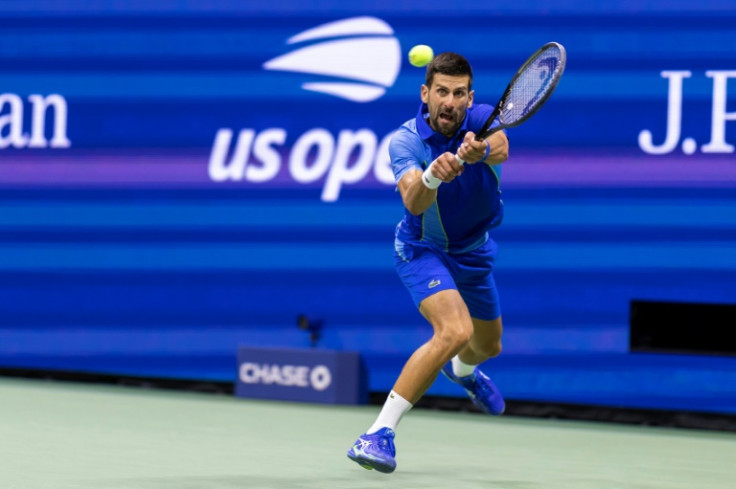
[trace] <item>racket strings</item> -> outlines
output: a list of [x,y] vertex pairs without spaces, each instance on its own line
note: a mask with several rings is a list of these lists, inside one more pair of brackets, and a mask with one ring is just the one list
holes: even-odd
[[504,101],[504,106],[499,117],[502,123],[510,125],[525,119],[533,113],[546,99],[547,94],[554,89],[564,69],[564,63],[563,54],[558,47],[553,46],[541,52],[532,60],[520,74],[511,87],[508,97]]

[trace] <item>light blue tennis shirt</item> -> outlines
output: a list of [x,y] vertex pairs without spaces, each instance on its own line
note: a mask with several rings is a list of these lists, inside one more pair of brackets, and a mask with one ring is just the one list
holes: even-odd
[[[404,242],[427,241],[450,253],[463,253],[479,247],[488,240],[488,231],[500,224],[503,216],[503,207],[500,188],[501,165],[492,166],[482,162],[475,164],[466,164],[464,172],[450,183],[443,183],[439,186],[436,200],[422,215],[415,216],[405,209],[405,215],[397,228],[397,239]],[[444,152],[456,153],[467,131],[478,132],[494,108],[484,104],[474,105],[466,110],[466,116],[458,132],[450,139],[429,127],[427,105],[421,104],[417,116],[403,124],[391,139],[389,146],[392,169],[397,183],[408,170],[417,169],[422,171]]]

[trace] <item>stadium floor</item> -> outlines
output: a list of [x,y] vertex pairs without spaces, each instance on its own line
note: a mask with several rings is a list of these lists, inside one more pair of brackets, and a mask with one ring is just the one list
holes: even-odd
[[334,406],[249,400],[221,395],[115,386],[0,378],[0,487],[7,489],[169,489],[373,488],[386,484],[402,488],[497,488],[512,489],[597,488],[731,489],[736,478],[736,436],[732,433],[586,422],[507,417],[491,418],[480,414],[416,409],[404,418],[397,434],[398,470],[389,475],[363,470],[344,456],[351,443],[373,420],[379,406]]

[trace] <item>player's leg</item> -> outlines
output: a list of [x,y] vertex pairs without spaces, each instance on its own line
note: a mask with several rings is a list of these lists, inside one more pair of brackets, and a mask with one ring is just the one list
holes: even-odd
[[457,356],[459,360],[468,365],[478,365],[491,358],[498,356],[502,350],[502,319],[500,316],[493,320],[485,320],[476,318],[472,318],[473,330],[473,334],[464,348],[459,352]]
[[492,271],[496,248],[494,242],[490,241],[475,251],[456,257],[455,261],[457,266],[453,271],[458,289],[472,316],[473,334],[464,348],[442,370],[446,377],[462,386],[476,405],[485,412],[498,415],[505,411],[505,403],[501,394],[493,382],[478,366],[489,358],[497,356],[501,351],[501,339],[503,330],[499,297]]
[[408,359],[373,425],[360,437],[348,452],[348,457],[368,469],[374,469],[384,472],[392,472],[396,466],[395,458],[394,431],[401,418],[421,397],[435,380],[442,366],[462,349],[473,335],[473,324],[466,306],[457,290],[446,289],[429,296],[420,303],[420,311],[433,326],[434,333],[431,339],[417,349]]
[[393,393],[412,404],[419,400],[435,379],[442,365],[458,352],[466,343],[473,334],[473,326],[470,313],[458,290],[449,268],[454,266],[451,259],[445,254],[430,246],[416,243],[402,243],[397,241],[395,260],[397,271],[419,311],[433,327],[433,336],[428,342],[420,346],[411,356],[405,365],[394,386]]
[[417,402],[431,385],[444,364],[465,347],[473,334],[473,323],[467,308],[458,291],[453,289],[446,289],[427,298],[420,303],[420,311],[433,327],[434,333],[430,340],[415,351],[405,365],[394,386],[393,390],[413,404]]
[[496,415],[502,414],[505,410],[505,402],[501,393],[495,384],[478,366],[485,361],[500,354],[501,350],[502,321],[500,315],[497,319],[491,320],[472,319],[474,332],[466,346],[443,367],[442,372],[447,378],[463,387],[475,405],[485,412]]
[[463,387],[474,404],[483,411],[497,415],[502,414],[506,409],[506,404],[496,384],[477,366],[485,361],[501,353],[501,335],[502,331],[501,316],[493,320],[485,320],[473,318],[473,335],[465,347],[442,368],[442,372],[447,378]]
[[392,472],[395,468],[394,430],[402,417],[424,393],[434,381],[441,367],[464,346],[474,332],[469,312],[460,295],[443,259],[437,251],[425,246],[414,246],[401,244],[401,248],[397,249],[396,264],[398,273],[421,312],[433,326],[434,333],[431,339],[416,350],[407,361],[373,425],[358,439],[348,452],[348,457],[368,469],[374,469],[384,472]]

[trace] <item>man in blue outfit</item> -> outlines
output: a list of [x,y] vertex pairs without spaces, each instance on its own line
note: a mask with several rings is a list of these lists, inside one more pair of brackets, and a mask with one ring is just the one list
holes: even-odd
[[427,67],[425,84],[421,88],[421,105],[417,116],[403,124],[391,140],[389,148],[392,166],[406,211],[396,230],[395,249],[396,269],[421,313],[434,327],[433,337],[414,352],[405,365],[374,424],[358,439],[348,452],[347,456],[365,468],[388,473],[395,471],[394,431],[401,418],[421,397],[431,385],[440,371],[452,381],[463,387],[476,405],[485,412],[498,415],[506,409],[503,398],[493,382],[476,366],[501,352],[502,321],[498,295],[492,272],[496,246],[487,231],[501,223],[503,212],[499,186],[500,164],[508,158],[508,141],[503,131],[495,132],[485,140],[475,141],[475,134],[491,114],[493,106],[473,104],[472,69],[466,58],[454,53],[441,53]]

